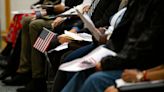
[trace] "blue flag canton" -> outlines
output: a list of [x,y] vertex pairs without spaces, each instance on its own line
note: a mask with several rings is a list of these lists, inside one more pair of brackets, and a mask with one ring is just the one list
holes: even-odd
[[42,39],[45,39],[49,32],[45,30],[43,30],[40,35],[41,40]]

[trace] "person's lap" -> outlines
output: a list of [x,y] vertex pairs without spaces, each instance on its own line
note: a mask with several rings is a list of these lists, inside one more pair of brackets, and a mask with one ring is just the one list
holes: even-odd
[[94,72],[93,68],[88,70],[76,73],[64,88],[62,91],[62,92],[66,92],[68,90],[71,92],[104,92],[105,88],[111,85],[114,85],[115,84],[115,80],[121,77],[121,75],[122,71],[106,71]]
[[78,49],[77,49],[65,57],[64,61],[60,62],[63,63],[68,62],[75,59],[79,58],[87,54],[95,48],[97,47],[92,43],[90,44],[82,47]]

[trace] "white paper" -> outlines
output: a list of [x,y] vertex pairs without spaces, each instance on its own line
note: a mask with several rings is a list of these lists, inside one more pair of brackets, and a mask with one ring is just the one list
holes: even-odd
[[75,8],[78,9],[82,14],[83,8],[87,5],[89,5],[90,6],[92,2],[92,0],[84,0],[82,4],[75,6],[73,6],[75,7],[68,10],[61,14],[63,15],[64,13],[64,15],[69,14],[77,15],[77,13],[75,9]]
[[54,51],[60,51],[68,48],[68,42],[66,42],[62,44],[53,49],[49,50],[48,53],[50,53]]
[[84,23],[85,27],[89,29],[89,30],[95,38],[96,38],[99,42],[100,38],[101,33],[98,31],[96,31],[96,28],[94,24],[90,18],[87,14],[82,14],[77,8],[76,11],[77,12],[79,16],[82,20]]
[[[68,10],[63,13],[61,13],[61,15],[65,15],[69,14],[70,16],[70,14],[75,15],[77,15],[77,13],[75,9],[73,8],[72,8]],[[83,5],[79,5],[74,7],[76,7],[76,9],[78,9],[81,13],[84,6]]]
[[149,81],[137,82],[135,83],[127,82],[122,79],[117,79],[116,81],[116,85],[118,88],[122,87],[131,86],[144,85],[145,83],[145,85],[157,83],[164,82],[164,80],[159,80]]
[[56,47],[55,50],[58,51],[65,49],[69,48],[68,47],[68,43],[66,43],[68,42],[64,43]]
[[103,45],[102,45],[98,47],[85,56],[81,58],[76,59],[72,61],[65,63],[61,65],[60,64],[59,70],[66,71],[76,72],[79,71],[95,67],[96,64],[101,61],[102,58],[109,55],[114,56],[116,56],[116,53],[108,49],[103,47]]
[[73,40],[82,41],[87,41],[92,42],[92,36],[90,34],[84,33],[73,33],[65,30],[64,32],[66,36],[67,36],[73,39]]
[[92,35],[91,35],[87,33],[78,33],[79,36],[83,38],[83,42],[84,41],[92,42],[93,40],[92,39]]

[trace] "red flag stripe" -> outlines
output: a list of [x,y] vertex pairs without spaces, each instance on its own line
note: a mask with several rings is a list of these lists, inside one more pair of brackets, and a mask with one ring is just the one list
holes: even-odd
[[[43,53],[45,52],[51,41],[55,34],[56,33],[54,33],[50,31],[47,32],[49,32],[44,39],[40,38],[40,36],[38,37],[33,46],[35,48]],[[48,30],[44,30],[42,31],[46,31]]]

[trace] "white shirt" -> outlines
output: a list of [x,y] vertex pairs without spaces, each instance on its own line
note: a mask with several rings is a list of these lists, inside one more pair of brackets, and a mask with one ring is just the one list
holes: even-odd
[[109,39],[110,38],[112,33],[113,33],[114,30],[120,22],[124,14],[127,9],[126,7],[120,10],[116,13],[115,13],[110,22],[111,27],[110,25],[107,30],[105,32],[106,35],[108,35],[107,38],[108,41]]
[[61,4],[65,6],[65,0],[61,0]]

